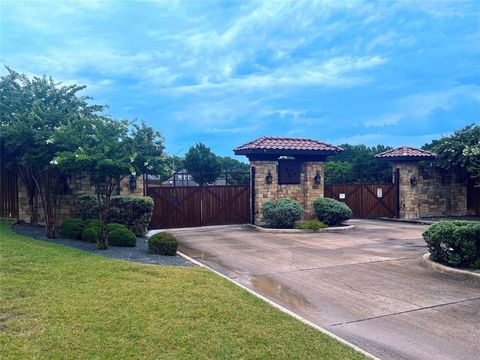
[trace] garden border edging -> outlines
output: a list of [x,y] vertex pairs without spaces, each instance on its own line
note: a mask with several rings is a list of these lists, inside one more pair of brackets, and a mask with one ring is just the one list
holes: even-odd
[[480,273],[476,273],[464,270],[453,268],[436,262],[430,259],[430,253],[427,253],[422,256],[422,261],[424,265],[428,268],[432,270],[452,276],[458,278],[466,280],[472,280],[480,283]]
[[329,227],[317,230],[301,229],[286,229],[266,228],[251,224],[246,224],[248,227],[260,232],[271,233],[305,233],[312,234],[310,233],[331,232],[339,232],[353,229],[356,227],[353,225],[349,225],[334,227]]

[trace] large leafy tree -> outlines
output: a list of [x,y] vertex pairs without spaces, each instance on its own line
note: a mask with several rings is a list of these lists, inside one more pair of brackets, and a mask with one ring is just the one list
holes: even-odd
[[189,149],[185,156],[184,165],[186,169],[192,176],[195,181],[200,184],[211,183],[215,181],[219,177],[221,170],[221,164],[217,156],[212,152],[210,148],[201,143],[199,143]]
[[480,186],[480,126],[472,124],[454,132],[452,136],[445,136],[439,139],[435,140],[428,144],[424,145],[424,149],[437,153],[435,165],[445,170],[454,171],[466,174]]
[[222,173],[220,178],[224,178],[229,185],[247,185],[249,180],[250,165],[239,161],[230,157],[218,157],[220,164]]
[[152,129],[144,123],[131,125],[128,121],[119,121],[103,116],[83,118],[81,122],[77,122],[73,127],[65,126],[58,131],[56,141],[69,144],[69,150],[58,153],[55,159],[55,163],[66,172],[76,171],[89,177],[90,181],[94,184],[98,202],[99,211],[102,222],[102,235],[97,244],[98,249],[106,249],[108,245],[108,233],[107,226],[109,219],[111,198],[118,189],[121,181],[128,176],[138,176],[152,170],[156,167],[160,167],[163,155],[163,138],[159,132]]
[[55,135],[59,128],[71,125],[104,110],[103,106],[89,104],[90,98],[77,94],[86,87],[74,85],[64,86],[46,77],[35,77],[31,78],[7,68],[7,74],[0,79],[0,108],[2,116],[0,126],[0,140],[4,146],[6,158],[12,170],[16,169],[27,189],[33,224],[37,221],[35,207],[37,196],[41,199],[41,203],[44,211],[46,231],[49,238],[55,237],[59,209],[64,195],[68,190],[66,178],[70,175],[66,171],[57,167],[54,159],[56,153],[67,150],[68,144],[54,141]]

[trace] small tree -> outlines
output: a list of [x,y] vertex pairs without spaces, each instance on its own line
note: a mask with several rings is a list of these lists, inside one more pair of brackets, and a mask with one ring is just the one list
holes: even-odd
[[200,184],[209,183],[213,183],[219,176],[221,169],[221,165],[216,155],[211,151],[212,150],[201,143],[197,143],[193,148],[192,146],[186,154],[184,164],[186,169],[192,176],[195,181]]
[[424,145],[424,149],[435,152],[438,155],[435,161],[436,166],[446,170],[453,170],[459,172],[465,173],[476,182],[477,186],[480,186],[480,126],[472,124],[457,131],[452,135],[443,137],[428,144]]
[[142,122],[140,126],[134,124],[130,130],[128,121],[119,121],[106,117],[91,117],[82,119],[74,128],[64,127],[58,134],[57,141],[71,144],[70,149],[75,149],[59,153],[55,160],[59,166],[67,171],[75,171],[79,174],[86,174],[95,187],[100,215],[102,222],[102,235],[97,244],[98,249],[106,249],[108,245],[108,225],[110,210],[111,198],[118,189],[121,181],[128,176],[138,176],[159,163],[159,159],[163,154],[163,140],[160,133],[148,127]]
[[67,149],[69,144],[54,141],[55,133],[60,127],[70,126],[78,120],[104,110],[102,106],[88,104],[89,97],[78,96],[78,92],[86,87],[77,85],[63,86],[54,82],[52,78],[38,77],[29,78],[12,70],[7,67],[7,74],[0,79],[0,107],[2,118],[0,125],[0,142],[4,145],[5,155],[10,166],[18,172],[22,181],[26,186],[31,215],[31,223],[37,223],[36,212],[37,195],[39,196],[44,210],[46,231],[49,238],[55,237],[58,213],[64,195],[67,190],[67,178],[69,174],[62,169],[56,166],[54,159],[56,153]]

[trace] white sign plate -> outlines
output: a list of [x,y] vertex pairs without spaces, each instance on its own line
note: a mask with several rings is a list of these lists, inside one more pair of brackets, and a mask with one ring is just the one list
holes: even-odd
[[340,193],[339,195],[339,199],[345,199],[345,193]]
[[381,188],[377,188],[377,198],[382,198],[383,196],[383,189]]

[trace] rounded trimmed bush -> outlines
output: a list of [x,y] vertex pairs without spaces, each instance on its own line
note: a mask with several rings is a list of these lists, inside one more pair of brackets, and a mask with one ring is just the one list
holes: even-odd
[[110,233],[115,230],[120,229],[129,230],[125,225],[116,223],[111,223],[107,225],[108,232]]
[[298,201],[291,199],[279,199],[264,203],[262,207],[262,211],[265,222],[269,225],[279,228],[293,228],[295,224],[301,217],[303,213],[303,208]]
[[149,252],[161,255],[172,256],[176,255],[176,253],[178,246],[178,242],[174,236],[166,232],[163,232],[152,235],[148,240],[148,246]]
[[422,235],[427,244],[430,254],[432,260],[451,266],[458,267],[479,267],[480,263],[480,223],[473,221],[441,221],[428,227]]
[[102,227],[102,221],[99,219],[90,219],[85,222],[85,226],[86,228],[91,227]]
[[344,203],[341,202],[334,199],[326,198],[319,198],[313,202],[315,212],[318,219],[322,222],[330,226],[340,225],[345,221],[351,218],[352,214],[352,210]]
[[110,232],[109,231],[109,235],[108,244],[113,246],[126,247],[135,247],[136,245],[137,238],[134,233],[127,229],[116,229]]
[[81,237],[82,231],[84,230],[85,226],[84,222],[80,219],[66,219],[61,223],[60,230],[60,234],[64,237],[72,239],[80,239]]
[[84,229],[81,235],[81,239],[84,241],[92,243],[96,243],[100,238],[101,234],[101,228],[93,226],[91,226]]

